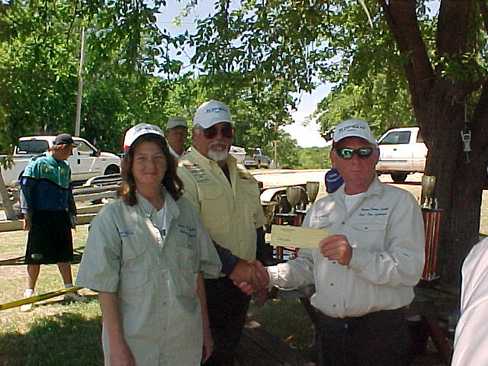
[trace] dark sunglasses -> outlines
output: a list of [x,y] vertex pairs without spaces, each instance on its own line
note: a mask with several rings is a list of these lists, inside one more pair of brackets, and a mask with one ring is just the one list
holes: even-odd
[[234,134],[234,129],[231,125],[227,124],[219,127],[215,125],[206,129],[203,129],[203,133],[206,138],[208,139],[212,139],[216,137],[220,131],[221,136],[227,138],[233,138]]
[[345,147],[343,148],[337,148],[335,149],[338,156],[343,159],[348,160],[352,159],[353,155],[356,154],[359,158],[364,159],[366,159],[370,157],[374,150],[374,149],[370,147],[366,147],[355,149]]

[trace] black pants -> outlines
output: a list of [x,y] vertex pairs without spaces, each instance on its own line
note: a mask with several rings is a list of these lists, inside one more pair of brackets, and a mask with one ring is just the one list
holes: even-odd
[[400,309],[380,311],[368,314],[362,317],[341,319],[328,317],[321,313],[317,314],[317,337],[319,353],[318,357],[320,366],[406,366],[409,362],[410,339],[404,313],[404,308]]
[[214,342],[214,351],[210,359],[203,365],[208,366],[232,366],[234,362],[235,352],[240,340],[243,327],[245,323],[250,297],[244,294],[227,278],[212,280],[205,280],[205,284],[210,325]]

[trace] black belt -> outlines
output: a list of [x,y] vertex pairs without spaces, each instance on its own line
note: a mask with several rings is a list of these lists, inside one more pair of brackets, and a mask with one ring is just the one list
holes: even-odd
[[364,316],[352,317],[338,318],[327,316],[317,309],[315,309],[316,314],[316,318],[319,324],[320,325],[325,327],[344,328],[356,327],[361,325],[367,322],[377,322],[388,321],[393,318],[396,318],[401,316],[404,317],[405,313],[406,307],[401,307],[401,308],[390,310],[385,310],[377,311],[363,315]]

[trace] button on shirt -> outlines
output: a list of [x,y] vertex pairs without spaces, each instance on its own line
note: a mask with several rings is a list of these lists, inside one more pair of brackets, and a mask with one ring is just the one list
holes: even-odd
[[[105,206],[92,222],[85,250],[77,277],[77,285],[100,291],[116,293],[118,298],[125,338],[138,364],[146,366],[200,365],[202,352],[203,336],[200,304],[196,292],[198,272],[203,272],[206,277],[217,278],[220,272],[220,262],[214,246],[203,227],[193,206],[183,197],[176,202],[166,192],[165,197],[165,224],[161,223],[163,211],[157,212],[148,201],[138,194],[136,206],[129,206],[119,199]],[[103,330],[102,337],[106,365],[110,352],[107,334]]]
[[206,158],[194,148],[183,156],[178,168],[178,174],[184,184],[184,194],[195,206],[200,214],[204,225],[213,240],[218,244],[228,249],[236,256],[248,260],[256,259],[256,228],[262,227],[265,222],[264,214],[260,203],[259,190],[256,181],[245,168],[236,164],[236,159],[229,155],[227,161],[230,183],[220,166],[216,162]]
[[375,179],[365,193],[355,201],[350,209],[346,210],[344,186],[316,202],[306,215],[303,226],[324,229],[324,236],[336,234],[344,234],[353,248],[352,259],[347,267],[322,256],[318,249],[301,249],[297,259],[268,268],[271,284],[284,288],[296,288],[315,283],[316,292],[311,297],[311,304],[326,315],[339,318],[361,316],[371,312],[396,309],[410,304],[414,297],[413,287],[419,282],[424,263],[424,226],[420,208],[412,195],[408,192],[398,188],[384,184]]

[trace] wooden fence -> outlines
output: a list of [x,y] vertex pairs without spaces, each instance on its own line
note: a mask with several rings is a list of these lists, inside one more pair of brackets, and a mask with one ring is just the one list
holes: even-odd
[[[113,174],[111,175],[99,176],[90,179],[82,185],[73,189],[74,198],[77,205],[77,224],[81,225],[89,223],[103,206],[102,199],[114,198],[121,179],[120,174]],[[22,220],[19,220],[20,210],[18,201],[19,199],[18,187],[6,187],[0,170],[0,195],[3,211],[4,209],[7,220],[0,220],[0,232],[22,230]],[[81,204],[83,202],[93,202],[89,205]]]

